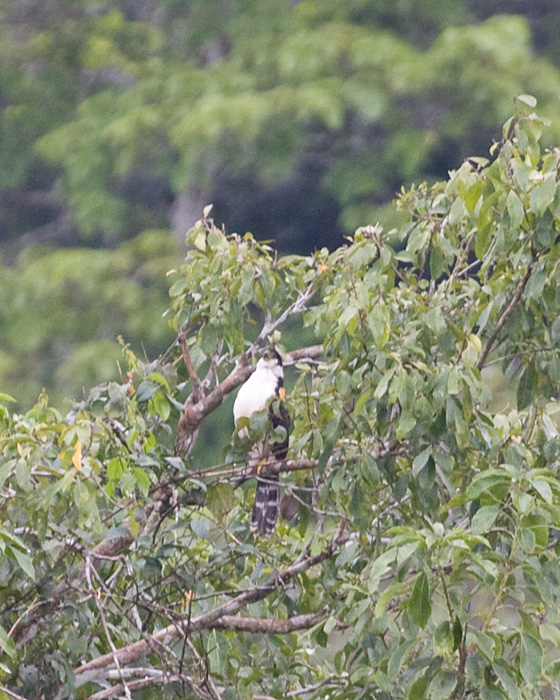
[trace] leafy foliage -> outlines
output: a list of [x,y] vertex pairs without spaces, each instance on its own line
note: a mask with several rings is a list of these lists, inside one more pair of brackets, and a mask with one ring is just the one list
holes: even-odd
[[100,381],[118,376],[118,363],[122,355],[115,341],[121,333],[138,352],[143,348],[151,354],[156,353],[165,342],[171,343],[174,337],[154,322],[165,310],[168,298],[164,275],[179,254],[179,242],[167,231],[146,231],[117,250],[87,249],[24,251],[14,266],[0,265],[0,375],[3,387],[14,393],[20,402],[31,405],[43,387],[52,385],[55,378],[57,389],[50,398],[57,404],[70,392],[80,393],[83,387],[91,387]]
[[[141,80],[125,93],[113,88],[97,93],[83,102],[77,119],[50,132],[38,145],[43,156],[63,166],[65,186],[81,231],[90,235],[99,229],[123,231],[124,222],[130,220],[127,205],[111,185],[115,178],[128,174],[140,163],[159,175],[163,166],[169,170],[174,191],[202,188],[209,192],[216,185],[218,199],[229,175],[234,178],[253,172],[265,183],[282,181],[301,166],[302,153],[319,175],[321,184],[340,206],[342,227],[347,231],[373,215],[374,205],[389,201],[400,184],[433,172],[442,147],[466,154],[488,142],[510,110],[511,96],[530,88],[546,105],[551,114],[557,110],[558,71],[545,61],[532,60],[527,22],[518,17],[494,17],[483,26],[447,28],[429,48],[422,50],[373,23],[353,21],[351,10],[325,13],[317,3],[305,2],[292,9],[285,2],[269,2],[271,15],[252,7],[252,15],[263,27],[256,37],[253,23],[250,40],[237,26],[231,36],[232,46],[224,60],[199,67],[182,62],[172,64],[147,61],[139,66]],[[329,168],[317,165],[328,155]]]
[[[511,96],[529,90],[539,98],[542,113],[551,119],[549,142],[558,141],[559,88],[557,30],[560,14],[552,0],[530,1],[421,0],[392,2],[361,0],[251,0],[235,1],[116,0],[9,0],[0,6],[0,244],[3,261],[0,298],[14,304],[15,314],[3,307],[1,314],[0,385],[28,408],[43,385],[57,406],[60,396],[114,377],[114,352],[89,344],[123,335],[139,351],[138,336],[129,326],[143,328],[142,304],[127,304],[128,323],[107,321],[107,313],[95,311],[107,327],[86,333],[80,323],[84,311],[81,291],[65,315],[33,294],[35,273],[44,282],[47,267],[61,266],[55,277],[63,276],[72,248],[103,249],[108,268],[119,255],[115,249],[148,231],[173,228],[181,239],[208,200],[214,202],[216,220],[226,220],[231,230],[258,232],[263,239],[275,239],[279,252],[306,252],[324,246],[334,249],[363,222],[380,221],[387,229],[404,223],[390,203],[402,184],[436,181],[472,153],[485,152],[511,110]],[[129,265],[112,267],[122,289],[135,288]],[[33,305],[56,317],[55,329],[46,328],[45,313],[30,333]],[[37,262],[36,246],[62,247],[65,252]],[[170,337],[164,332],[148,344],[150,351],[163,352]],[[24,324],[39,353],[23,347],[21,315],[27,318]],[[150,289],[160,299],[162,286],[154,282]],[[20,314],[22,296],[27,308]]]
[[[540,149],[545,122],[534,113],[535,99],[522,95],[490,158],[470,158],[444,182],[403,191],[398,204],[408,223],[388,233],[378,226],[360,228],[344,247],[307,256],[279,256],[250,236],[227,235],[206,216],[188,233],[189,251],[171,286],[171,324],[180,335],[176,354],[147,365],[127,349],[129,371],[123,381],[99,387],[64,417],[43,396],[27,414],[1,410],[0,448],[2,579],[1,644],[6,687],[27,697],[160,697],[163,684],[171,696],[190,698],[317,697],[358,698],[548,698],[558,694],[560,634],[557,591],[560,579],[558,435],[559,323],[558,245],[560,151]],[[289,458],[280,464],[284,491],[299,507],[264,546],[249,535],[248,514],[254,489],[238,442],[224,440],[221,464],[210,463],[195,439],[230,392],[251,374],[247,364],[270,339],[281,346],[285,326],[296,323],[322,346],[291,348],[285,359],[293,361],[289,406],[294,422]],[[490,367],[499,365],[513,384],[507,405],[497,408],[487,376]]]

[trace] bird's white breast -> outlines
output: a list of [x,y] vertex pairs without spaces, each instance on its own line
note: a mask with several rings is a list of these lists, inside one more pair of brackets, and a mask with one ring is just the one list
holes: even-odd
[[234,403],[233,409],[234,419],[236,423],[242,417],[248,418],[255,412],[263,410],[266,406],[268,400],[276,394],[278,383],[278,378],[272,371],[262,370],[257,370],[253,374],[241,387]]

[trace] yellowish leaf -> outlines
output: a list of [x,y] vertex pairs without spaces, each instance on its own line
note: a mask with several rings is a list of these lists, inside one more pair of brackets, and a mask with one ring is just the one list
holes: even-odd
[[72,459],[72,463],[76,470],[81,471],[82,469],[82,443],[79,438],[76,443],[75,448],[74,454]]

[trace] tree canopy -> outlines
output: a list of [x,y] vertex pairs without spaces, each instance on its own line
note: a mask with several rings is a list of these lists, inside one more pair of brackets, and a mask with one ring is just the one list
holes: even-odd
[[[437,182],[469,155],[486,153],[512,109],[512,96],[528,92],[537,96],[541,113],[551,119],[548,143],[559,142],[560,53],[557,40],[560,12],[554,0],[448,0],[432,1],[291,0],[106,0],[6,0],[0,10],[0,386],[29,408],[43,387],[58,407],[63,397],[119,375],[107,342],[121,334],[137,354],[164,352],[170,338],[165,331],[157,337],[143,310],[144,299],[163,310],[169,301],[159,275],[135,274],[129,263],[134,247],[155,271],[170,267],[169,257],[208,202],[214,202],[214,218],[230,229],[271,241],[281,253],[307,253],[325,246],[334,251],[358,226],[377,221],[389,229],[403,224],[391,202],[402,185]],[[127,323],[111,293],[92,294],[86,260],[92,259],[97,280],[111,276],[125,292]]]
[[[406,222],[396,230],[363,226],[341,247],[304,256],[279,254],[250,235],[228,234],[213,224],[209,208],[188,235],[189,253],[172,274],[170,321],[178,341],[159,361],[147,362],[125,347],[127,368],[121,380],[98,387],[64,416],[43,397],[27,413],[10,412],[7,396],[0,415],[1,610],[4,696],[34,698],[153,698],[162,696],[192,698],[326,698],[531,700],[558,696],[560,649],[558,586],[560,581],[558,424],[560,306],[558,298],[560,191],[557,180],[560,150],[539,145],[546,122],[534,113],[535,99],[523,95],[489,158],[469,158],[444,181],[403,190],[397,205]],[[271,342],[283,351],[290,376],[288,402],[294,424],[288,457],[275,466],[292,507],[269,541],[253,540],[248,525],[254,482],[245,462],[247,445],[232,437],[231,394],[251,373],[255,356]],[[507,398],[498,405],[487,372],[499,366],[511,382]],[[256,414],[249,425],[253,439],[263,432],[263,416]],[[207,436],[222,449],[218,457],[200,445]]]

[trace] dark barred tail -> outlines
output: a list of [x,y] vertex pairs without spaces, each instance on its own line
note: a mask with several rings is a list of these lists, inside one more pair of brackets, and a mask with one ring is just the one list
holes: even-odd
[[250,530],[266,538],[270,537],[274,530],[278,514],[279,498],[279,492],[278,477],[267,477],[265,481],[257,477],[257,485],[255,497],[255,501],[252,513]]

